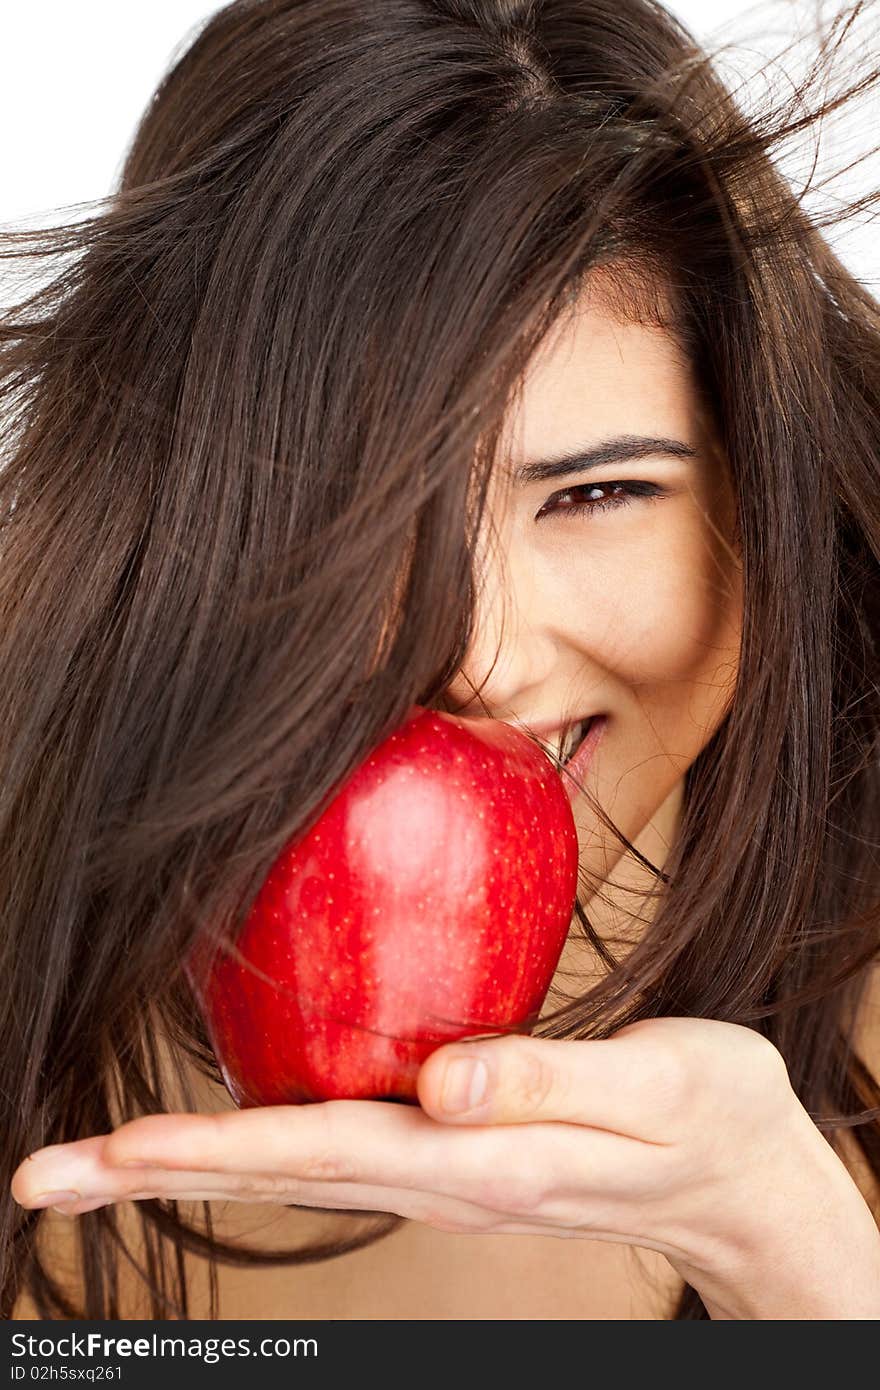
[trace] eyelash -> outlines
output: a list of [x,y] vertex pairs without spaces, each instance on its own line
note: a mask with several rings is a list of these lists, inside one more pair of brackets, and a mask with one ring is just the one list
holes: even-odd
[[657,501],[666,495],[665,490],[656,484],[644,482],[609,481],[607,482],[592,482],[571,487],[552,495],[535,520],[540,520],[547,515],[555,515],[560,509],[556,507],[548,508],[557,499],[583,492],[588,492],[599,489],[606,491],[613,489],[622,489],[624,495],[618,494],[601,501],[589,500],[580,501],[561,509],[562,513],[569,516],[608,511],[627,506],[635,499],[650,501]]

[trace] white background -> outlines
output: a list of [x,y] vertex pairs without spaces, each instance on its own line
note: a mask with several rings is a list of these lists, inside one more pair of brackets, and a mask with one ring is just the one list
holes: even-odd
[[[1,223],[57,221],[56,208],[108,195],[115,186],[129,139],[159,79],[199,26],[222,5],[201,0],[43,0],[35,5],[6,3],[0,21],[0,144],[2,151]],[[722,57],[721,69],[728,82],[758,95],[768,83],[785,92],[799,75],[798,52],[779,62],[778,56],[793,36],[806,36],[817,12],[828,17],[839,7],[817,0],[701,0],[670,0],[668,6],[710,50],[729,40],[738,45]],[[824,129],[818,143],[819,177],[868,152],[880,129],[880,90]],[[880,293],[880,222],[861,217],[827,233],[845,261],[876,294]],[[880,191],[880,157],[875,155],[820,195],[808,195],[807,207],[828,209],[836,196]],[[802,146],[778,153],[781,165],[796,187],[801,187],[816,150],[816,134]],[[877,39],[880,0],[874,0],[871,19]],[[864,58],[864,44],[854,43],[855,56]]]

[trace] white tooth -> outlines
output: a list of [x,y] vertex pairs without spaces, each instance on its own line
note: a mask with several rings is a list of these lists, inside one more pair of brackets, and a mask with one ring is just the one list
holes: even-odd
[[590,722],[589,717],[579,722],[574,732],[575,736],[570,755],[573,753],[582,741],[588,729]]
[[580,722],[570,728],[563,740],[561,752],[561,760],[564,761],[570,757],[580,740],[584,722]]

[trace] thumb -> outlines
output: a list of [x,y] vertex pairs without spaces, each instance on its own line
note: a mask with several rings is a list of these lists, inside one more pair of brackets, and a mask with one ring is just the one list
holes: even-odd
[[562,1090],[566,1071],[559,1066],[558,1049],[565,1044],[557,1040],[536,1039],[518,1035],[509,1035],[475,1044],[449,1044],[435,1050],[423,1063],[417,1078],[417,1095],[422,1108],[435,1119],[456,1123],[503,1124],[559,1118],[559,1110],[564,1110]]

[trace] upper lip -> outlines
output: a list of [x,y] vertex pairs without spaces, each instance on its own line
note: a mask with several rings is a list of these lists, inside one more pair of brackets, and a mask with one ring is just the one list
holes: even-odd
[[599,712],[594,712],[577,716],[563,724],[556,723],[528,721],[520,718],[508,719],[503,721],[521,729],[526,735],[542,739],[544,741],[555,741],[559,749],[567,733],[573,726],[600,717]]
[[548,738],[554,735],[564,735],[573,725],[598,717],[598,712],[592,712],[576,716],[564,723],[537,722],[524,719],[518,717],[507,719],[503,721],[520,728],[525,732]]
[[[550,741],[554,740],[559,749],[569,729],[577,724],[602,717],[601,711],[577,715],[565,723],[528,720],[518,716],[507,717],[493,716],[498,720],[517,728],[532,740]],[[460,710],[455,712],[461,715],[464,712]]]

